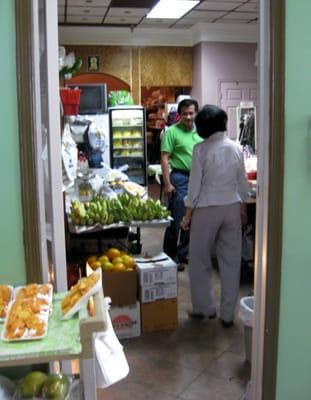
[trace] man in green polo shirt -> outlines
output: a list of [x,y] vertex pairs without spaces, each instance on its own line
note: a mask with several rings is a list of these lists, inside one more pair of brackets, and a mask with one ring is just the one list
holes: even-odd
[[161,159],[162,173],[164,184],[164,191],[168,198],[169,206],[173,219],[172,223],[166,230],[164,238],[163,248],[166,253],[177,262],[180,271],[183,269],[183,265],[187,260],[188,254],[189,232],[181,230],[179,244],[178,240],[180,225],[185,210],[184,205],[184,198],[187,194],[189,177],[192,160],[193,146],[202,140],[197,133],[194,124],[194,120],[198,107],[197,101],[193,99],[183,99],[178,106],[178,112],[180,119],[176,124],[169,127],[162,138],[161,149]]

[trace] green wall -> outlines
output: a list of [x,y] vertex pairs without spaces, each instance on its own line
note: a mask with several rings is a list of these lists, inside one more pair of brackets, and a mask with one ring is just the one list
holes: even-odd
[[0,98],[0,135],[1,139],[0,156],[0,180],[1,184],[0,199],[0,283],[10,283],[14,285],[23,284],[25,281],[25,264],[22,232],[23,232],[21,201],[20,178],[19,151],[17,104],[17,100],[15,27],[14,1],[10,0],[0,0],[0,52],[1,56],[0,69],[0,85],[1,89]]
[[286,0],[286,27],[285,122],[285,161],[283,248],[281,292],[280,327],[277,384],[277,400],[311,400],[311,394],[311,47],[310,43],[311,33],[311,0]]

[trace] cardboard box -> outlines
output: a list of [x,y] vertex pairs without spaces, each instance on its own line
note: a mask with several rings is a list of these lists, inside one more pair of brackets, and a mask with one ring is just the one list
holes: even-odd
[[151,302],[162,299],[168,299],[177,297],[177,282],[175,283],[158,284],[147,286],[140,286],[139,290],[140,294],[139,298],[142,303],[146,303]]
[[173,299],[159,300],[154,302],[141,304],[141,316],[142,332],[148,332],[164,330],[176,329],[178,325],[177,297]]
[[175,262],[169,257],[164,253],[160,253],[155,256],[150,257],[146,258],[142,257],[135,257],[138,272],[139,282],[141,286],[158,284],[161,283],[177,283],[177,266]]
[[141,323],[140,308],[140,304],[137,300],[136,304],[131,305],[122,307],[113,307],[109,310],[109,314],[112,322],[113,327],[118,338],[122,339],[123,338],[129,338],[136,337],[141,335]]
[[135,304],[137,300],[137,270],[127,272],[103,272],[102,276],[103,278],[103,283],[104,295],[110,297],[112,301],[112,306],[120,307],[128,305]]

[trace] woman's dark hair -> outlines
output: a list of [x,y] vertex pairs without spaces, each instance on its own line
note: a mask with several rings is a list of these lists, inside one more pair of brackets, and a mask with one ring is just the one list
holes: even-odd
[[189,98],[190,99],[185,99],[179,102],[177,111],[180,116],[183,108],[187,108],[193,105],[194,105],[195,109],[196,113],[197,112],[199,107],[198,106],[198,102],[196,100]]
[[219,107],[212,105],[204,105],[197,114],[195,118],[195,123],[197,131],[199,136],[205,139],[210,136],[217,132],[222,132],[226,131],[227,127],[227,119],[228,121],[227,113]]

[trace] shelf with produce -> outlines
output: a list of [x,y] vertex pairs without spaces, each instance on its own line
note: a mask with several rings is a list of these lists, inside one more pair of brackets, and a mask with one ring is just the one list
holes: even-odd
[[136,139],[136,140],[140,139],[140,140],[144,137],[140,136],[119,136],[121,137],[117,136],[118,137],[114,136],[113,135],[113,140],[118,140],[116,139],[121,140],[132,140]]
[[118,159],[123,158],[143,158],[143,155],[114,155],[114,158]]
[[113,151],[120,150],[129,150],[133,151],[134,149],[137,150],[141,150],[144,148],[141,146],[138,147],[134,146],[136,147],[132,146],[133,147],[126,146],[120,147],[122,146],[118,147],[120,146],[116,147],[115,148],[114,146]]
[[[9,343],[0,340],[0,367],[4,367],[42,363],[50,362],[56,360],[69,360],[74,358],[87,359],[93,356],[91,347],[88,345],[91,343],[93,333],[107,330],[108,324],[104,302],[103,291],[101,290],[94,295],[94,306],[95,314],[92,318],[88,314],[86,307],[80,310],[78,315],[68,320],[62,320],[61,303],[62,298],[68,293],[59,293],[54,295],[53,304],[53,312],[49,318],[48,332],[46,337],[40,340],[28,341]],[[0,333],[4,327],[0,326]]]
[[127,129],[138,128],[142,129],[143,128],[143,124],[138,124],[140,125],[114,125],[113,124],[112,129]]

